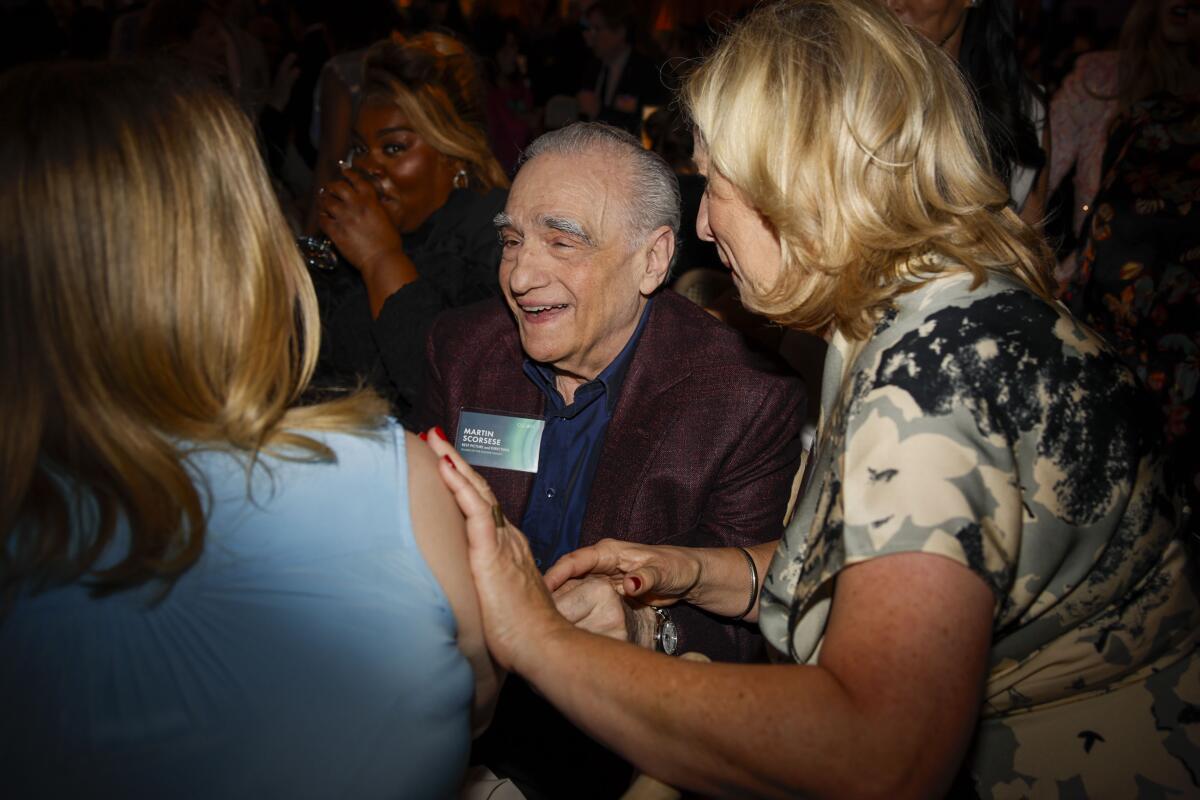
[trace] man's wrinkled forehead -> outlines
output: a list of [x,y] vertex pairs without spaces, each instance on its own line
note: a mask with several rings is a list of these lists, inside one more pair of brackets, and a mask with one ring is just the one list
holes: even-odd
[[602,246],[621,238],[622,229],[626,226],[625,171],[603,152],[594,150],[576,154],[545,153],[523,164],[517,175],[503,215],[507,224],[515,228],[526,226],[566,233],[594,246]]

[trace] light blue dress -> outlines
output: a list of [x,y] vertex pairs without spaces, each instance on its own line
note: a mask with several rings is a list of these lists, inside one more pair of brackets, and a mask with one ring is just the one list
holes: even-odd
[[410,517],[403,431],[392,422],[374,438],[321,434],[338,456],[337,464],[291,463],[268,457],[253,472],[250,500],[244,464],[226,453],[193,454],[191,462],[212,488],[213,505],[204,554],[157,604],[158,587],[148,586],[96,600],[78,584],[20,599],[0,623],[0,761],[6,797],[303,798],[454,797],[468,759],[473,686],[472,669],[456,647],[456,623],[445,596],[415,544]]

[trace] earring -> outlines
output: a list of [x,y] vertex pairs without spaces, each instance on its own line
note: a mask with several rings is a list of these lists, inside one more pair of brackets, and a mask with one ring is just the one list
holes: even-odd
[[469,183],[469,175],[465,168],[460,168],[453,177],[452,184],[455,189],[464,189],[468,187]]

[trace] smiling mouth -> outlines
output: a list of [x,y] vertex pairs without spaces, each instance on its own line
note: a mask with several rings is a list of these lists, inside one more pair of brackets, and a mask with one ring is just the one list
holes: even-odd
[[554,305],[521,306],[522,311],[527,314],[538,315],[547,312],[566,308],[567,304],[558,304]]

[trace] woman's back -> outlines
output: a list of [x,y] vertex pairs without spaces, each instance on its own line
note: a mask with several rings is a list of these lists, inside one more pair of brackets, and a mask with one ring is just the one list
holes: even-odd
[[14,796],[329,797],[442,797],[454,794],[468,754],[473,686],[472,668],[457,647],[455,616],[413,537],[404,435],[393,422],[374,436],[329,435],[318,437],[336,451],[338,463],[297,463],[264,456],[253,471],[249,498],[244,462],[220,451],[194,454],[187,461],[211,486],[211,511],[203,555],[164,595],[159,583],[95,598],[79,583],[20,598],[0,625],[0,708],[0,744]]

